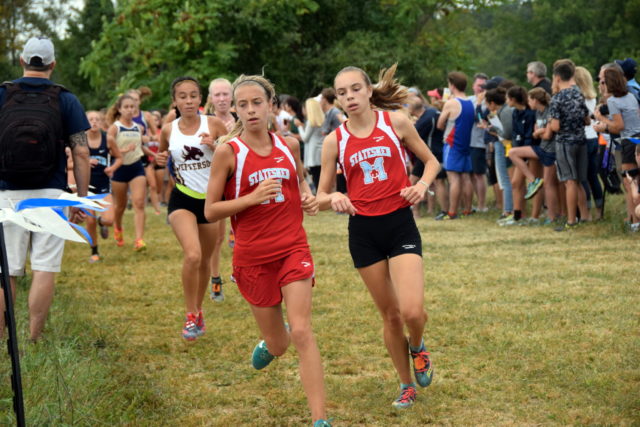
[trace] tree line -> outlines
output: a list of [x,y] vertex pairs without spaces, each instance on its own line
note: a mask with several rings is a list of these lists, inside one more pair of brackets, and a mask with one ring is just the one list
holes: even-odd
[[85,0],[82,8],[74,13],[68,13],[68,0],[59,0],[35,9],[36,0],[0,0],[0,71],[6,80],[19,75],[18,58],[22,43],[31,35],[42,34],[52,37],[56,45],[58,64],[53,78],[76,93],[87,109],[103,108],[119,93],[130,87],[149,86],[154,94],[144,107],[164,108],[168,107],[170,82],[178,75],[191,75],[205,84],[214,77],[234,78],[241,73],[262,73],[276,84],[277,92],[293,94],[303,99],[330,85],[337,71],[346,65],[356,65],[366,70],[375,82],[379,70],[398,61],[398,75],[403,83],[424,89],[442,86],[448,71],[461,70],[470,74],[479,71],[523,82],[527,62],[540,59],[550,67],[555,59],[567,57],[595,72],[601,64],[617,58],[633,57],[640,59],[640,34],[635,27],[640,20],[640,1],[612,0],[236,0],[120,0],[115,7],[111,0]]

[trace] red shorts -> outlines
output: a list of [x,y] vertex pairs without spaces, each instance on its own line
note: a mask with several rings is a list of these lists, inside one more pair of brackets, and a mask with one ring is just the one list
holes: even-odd
[[280,304],[282,300],[281,288],[293,282],[314,277],[314,266],[310,251],[305,249],[296,251],[278,260],[260,265],[243,267],[233,266],[233,275],[239,290],[243,296],[250,304],[260,307],[270,307]]

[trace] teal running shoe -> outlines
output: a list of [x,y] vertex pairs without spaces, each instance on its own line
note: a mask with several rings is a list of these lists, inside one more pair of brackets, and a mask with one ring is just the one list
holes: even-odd
[[268,366],[275,357],[268,351],[266,344],[264,340],[261,340],[256,346],[253,351],[252,356],[252,364],[255,369],[260,370]]
[[313,427],[331,427],[332,425],[330,421],[330,420],[319,419],[314,422]]
[[532,182],[527,185],[527,189],[526,193],[524,197],[527,200],[531,199],[538,191],[543,185],[543,179],[539,178],[535,178]]
[[426,387],[430,385],[432,381],[434,372],[432,365],[429,358],[430,354],[426,349],[423,342],[420,350],[416,352],[410,349],[410,355],[413,361],[414,373],[417,383],[422,387]]
[[402,388],[400,396],[392,403],[392,406],[397,409],[406,409],[412,406],[415,402],[417,395],[415,385],[407,385]]

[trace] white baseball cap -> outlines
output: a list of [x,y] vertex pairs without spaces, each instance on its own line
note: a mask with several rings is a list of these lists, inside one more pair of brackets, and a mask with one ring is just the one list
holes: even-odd
[[43,37],[32,37],[27,42],[24,47],[21,57],[23,61],[27,64],[35,66],[45,66],[50,64],[55,61],[54,46],[50,39]]

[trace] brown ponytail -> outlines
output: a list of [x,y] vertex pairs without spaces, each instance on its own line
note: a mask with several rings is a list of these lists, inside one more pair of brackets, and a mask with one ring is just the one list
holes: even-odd
[[366,84],[372,88],[372,96],[370,100],[371,104],[377,108],[384,110],[396,110],[402,108],[408,98],[408,92],[406,88],[401,85],[394,77],[397,67],[397,63],[386,69],[382,69],[379,74],[379,82],[373,86],[368,75],[360,68],[353,66],[346,67],[339,71],[336,77],[344,72],[355,71],[361,73]]

